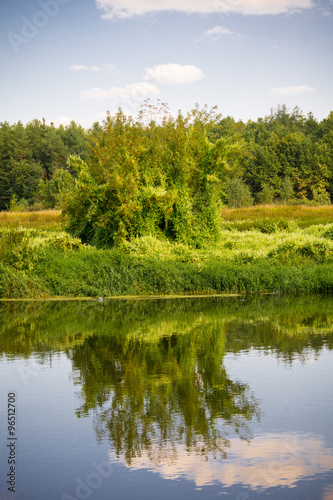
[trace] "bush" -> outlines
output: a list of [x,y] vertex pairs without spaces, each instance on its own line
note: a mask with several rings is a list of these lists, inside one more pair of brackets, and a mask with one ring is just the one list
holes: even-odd
[[[237,152],[241,146],[236,142],[221,138],[212,144],[207,138],[207,130],[217,123],[214,114],[196,109],[185,118],[179,113],[176,120],[170,116],[159,124],[152,121],[146,126],[127,117],[120,110],[113,118],[109,115],[99,135],[93,137],[94,154],[89,164],[76,157],[70,157],[68,166],[78,174],[74,190],[67,202],[64,211],[68,219],[67,231],[84,242],[105,248],[143,236],[151,235],[199,247],[216,242],[219,238],[220,218],[220,201],[227,176],[237,170],[239,163]],[[252,202],[248,189],[243,187],[242,203]]]
[[29,202],[25,199],[23,198],[20,200],[17,199],[19,198],[15,195],[13,195],[10,201],[9,211],[12,212],[22,212],[26,211],[29,206]]
[[274,198],[274,192],[272,188],[266,184],[265,184],[262,189],[262,190],[257,196],[257,202],[260,204],[267,204],[267,205],[272,203]]
[[228,201],[228,205],[233,208],[246,207],[253,205],[253,199],[249,189],[242,179],[236,178],[229,182],[228,187],[227,193]]
[[29,237],[29,232],[24,229],[20,229],[16,230],[14,229],[2,233],[0,239],[0,251],[1,261],[5,264],[17,269],[32,269],[35,261],[36,261],[36,253],[31,243],[32,240]]
[[289,177],[287,176],[286,176],[281,184],[280,193],[281,198],[284,202],[286,205],[292,198],[293,192],[293,188],[292,183]]
[[317,191],[319,190],[314,190],[313,195],[313,199],[314,203],[318,206],[323,206],[332,204],[331,203],[331,201],[329,193],[325,190]]
[[269,253],[268,257],[273,260],[278,261],[284,264],[301,264],[305,261],[312,261],[318,263],[333,262],[333,247],[327,243],[322,241],[313,241],[298,245],[298,244],[291,242],[287,242],[280,245],[274,250]]

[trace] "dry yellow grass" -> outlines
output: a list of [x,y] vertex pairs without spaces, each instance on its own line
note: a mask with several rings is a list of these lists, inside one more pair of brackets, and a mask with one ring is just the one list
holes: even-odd
[[13,228],[22,226],[28,228],[51,229],[56,229],[61,228],[63,220],[61,214],[61,210],[42,210],[44,211],[28,212],[8,212],[4,211],[0,212],[0,227]]
[[325,206],[285,205],[258,205],[253,207],[233,209],[226,208],[222,209],[221,214],[222,218],[226,221],[242,221],[260,219],[281,219],[297,221],[300,225],[321,224],[325,224],[333,222],[333,205]]
[[[288,205],[259,205],[251,207],[234,209],[224,208],[221,211],[222,219],[228,222],[267,219],[281,219],[297,221],[300,226],[305,226],[315,224],[325,224],[333,222],[333,205],[327,206],[310,206],[300,205],[296,206]],[[19,227],[49,229],[53,230],[62,228],[64,220],[61,214],[61,210],[44,210],[33,212],[0,212],[0,227],[12,228]]]

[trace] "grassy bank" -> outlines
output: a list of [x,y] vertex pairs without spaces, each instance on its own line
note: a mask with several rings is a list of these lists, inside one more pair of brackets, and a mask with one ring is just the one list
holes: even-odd
[[82,245],[80,241],[69,236],[61,228],[61,217],[59,212],[48,212],[32,214],[12,213],[0,215],[0,298],[90,297],[118,295],[136,295],[202,293],[317,292],[333,292],[333,211],[331,207],[255,207],[256,209],[229,210],[223,212],[220,242],[213,248],[194,249],[182,244],[174,244],[151,237],[144,237],[110,250],[104,250]]

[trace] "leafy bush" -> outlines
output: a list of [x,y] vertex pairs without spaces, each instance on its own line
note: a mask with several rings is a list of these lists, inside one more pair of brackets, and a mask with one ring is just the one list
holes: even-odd
[[323,237],[329,239],[329,240],[333,240],[333,224],[332,224],[328,226],[327,225],[323,233]]
[[10,230],[1,234],[0,241],[0,254],[2,262],[16,269],[32,269],[37,257],[35,250],[32,245],[32,241],[29,237],[28,231],[24,229],[20,229],[18,230]]
[[246,207],[253,205],[253,198],[248,187],[241,178],[235,178],[230,181],[228,185],[227,195],[228,199],[228,205],[233,208]]
[[314,190],[313,195],[313,200],[316,205],[321,206],[330,205],[331,203],[330,195],[329,194],[325,189],[321,190]]
[[27,210],[27,209],[29,206],[29,204],[27,200],[23,198],[19,200],[18,201],[18,197],[14,194],[11,199],[10,201],[9,210],[11,212],[21,212]]
[[70,173],[66,170],[58,168],[54,173],[50,180],[46,180],[40,179],[38,186],[38,193],[37,198],[38,200],[44,208],[62,208],[64,205],[68,196],[69,196],[72,191],[74,187],[74,181]]
[[284,202],[286,205],[291,200],[293,193],[293,186],[291,180],[288,176],[286,176],[281,184],[280,193],[281,198]]
[[69,168],[77,174],[75,188],[65,207],[68,222],[67,229],[71,234],[99,247],[110,247],[141,236],[151,235],[199,247],[218,240],[220,223],[220,201],[227,179],[239,169],[241,144],[231,140],[220,138],[213,143],[208,140],[208,131],[217,125],[219,119],[214,113],[196,108],[184,118],[180,112],[175,120],[171,115],[165,116],[160,124],[150,119],[147,125],[127,117],[120,111],[114,116],[109,115],[100,133],[92,136],[94,154],[87,164],[77,157],[69,157]]
[[83,246],[80,240],[71,237],[67,234],[63,232],[45,232],[31,229],[19,228],[17,229],[3,230],[0,234],[0,257],[2,262],[14,269],[21,270],[32,270],[36,267],[37,263],[43,259],[45,254],[44,250],[48,247],[64,251],[82,249]]
[[303,244],[298,244],[291,242],[287,242],[280,245],[275,249],[268,253],[268,257],[273,260],[278,261],[284,264],[290,263],[299,264],[305,260],[319,263],[330,262],[333,260],[333,247],[324,241],[310,241]]
[[258,203],[261,204],[270,204],[273,202],[274,196],[274,191],[269,185],[265,184],[264,185],[262,189],[258,194],[256,198]]

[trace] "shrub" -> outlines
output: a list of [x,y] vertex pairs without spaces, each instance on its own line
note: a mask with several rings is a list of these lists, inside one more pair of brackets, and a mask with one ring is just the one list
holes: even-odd
[[331,201],[329,193],[325,190],[317,191],[319,190],[314,190],[313,195],[313,200],[316,205],[321,206],[330,205],[331,203]]
[[260,204],[270,204],[273,202],[274,196],[274,191],[271,187],[266,184],[265,183],[260,193],[258,193],[257,198],[257,202]]
[[310,241],[303,244],[298,244],[291,242],[287,242],[280,245],[275,249],[269,252],[268,256],[270,259],[278,261],[284,264],[301,264],[305,261],[313,261],[319,263],[331,262],[333,259],[333,248],[328,243],[321,241]]
[[291,200],[293,193],[293,188],[292,183],[289,177],[287,176],[286,176],[283,181],[280,190],[280,194],[281,198],[284,202],[286,204]]
[[233,208],[246,207],[253,205],[253,199],[249,189],[242,179],[236,178],[229,182],[228,187],[227,193],[228,201],[228,205]]
[[14,193],[10,201],[9,211],[12,212],[22,212],[26,211],[29,206],[29,202],[25,199],[23,197],[20,201],[18,198]]
[[16,269],[32,269],[34,263],[36,259],[36,253],[31,244],[28,231],[24,229],[14,230],[16,229],[3,232],[0,239],[0,254],[2,262]]
[[[238,167],[240,161],[237,154],[241,147],[237,142],[221,138],[212,144],[207,137],[207,130],[216,123],[217,117],[211,113],[195,109],[185,118],[180,112],[175,120],[170,116],[162,120],[161,125],[152,120],[145,126],[124,115],[121,110],[114,116],[109,115],[100,134],[92,137],[94,154],[87,164],[78,157],[70,157],[68,166],[78,174],[72,196],[68,199],[64,211],[68,219],[67,231],[86,242],[104,248],[113,246],[137,237],[151,235],[199,247],[218,241],[220,222],[220,201],[226,180]],[[248,189],[244,186],[242,203],[252,202]]]

